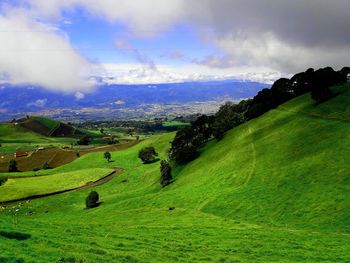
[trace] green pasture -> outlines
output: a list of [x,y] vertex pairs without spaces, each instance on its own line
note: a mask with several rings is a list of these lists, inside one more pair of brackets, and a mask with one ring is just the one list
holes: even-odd
[[[307,94],[297,98],[262,116],[232,130],[220,141],[210,141],[201,151],[200,157],[191,163],[173,170],[175,181],[162,190],[159,183],[159,162],[145,165],[137,158],[138,151],[145,146],[154,146],[159,154],[160,159],[165,159],[174,133],[154,136],[129,149],[112,153],[112,162],[107,162],[101,153],[92,153],[84,156],[71,163],[48,171],[48,178],[67,173],[83,178],[82,170],[123,168],[124,172],[107,183],[93,188],[35,200],[23,206],[18,215],[18,223],[14,223],[12,206],[4,208],[0,214],[0,245],[1,251],[0,262],[75,262],[350,262],[350,141],[350,90],[348,86],[335,88],[340,94],[329,101],[316,106]],[[102,204],[98,208],[85,210],[84,199],[92,189],[99,192]],[[1,199],[11,198],[2,190],[10,188],[6,182],[0,189]],[[17,240],[15,233],[22,234],[25,240]],[[28,173],[14,174],[31,176],[35,172]]]

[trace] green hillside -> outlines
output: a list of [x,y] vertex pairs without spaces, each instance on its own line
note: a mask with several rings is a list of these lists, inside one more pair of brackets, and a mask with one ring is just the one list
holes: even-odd
[[33,132],[13,123],[0,123],[0,142],[1,146],[0,148],[0,152],[6,153],[10,153],[19,150],[23,150],[35,148],[37,145],[46,146],[52,145],[53,146],[59,146],[67,144],[76,141],[72,138],[57,138],[49,137]]
[[[186,166],[175,168],[175,182],[162,190],[159,184],[159,163],[143,165],[137,157],[138,150],[146,146],[154,146],[160,154],[160,158],[166,158],[166,153],[174,134],[168,134],[156,136],[126,150],[112,153],[113,162],[107,163],[101,153],[87,154],[69,164],[47,171],[50,174],[79,171],[83,169],[120,167],[125,170],[122,174],[105,184],[94,188],[101,196],[102,206],[89,210],[84,210],[84,200],[91,189],[36,200],[21,207],[18,218],[18,224],[14,225],[10,207],[0,212],[0,223],[2,227],[0,234],[1,261],[22,259],[26,262],[114,262],[348,262],[350,257],[350,110],[348,102],[350,98],[349,86],[337,88],[341,94],[328,102],[315,106],[308,94],[297,98],[262,116],[230,131],[220,142],[212,141],[203,149],[200,157]],[[13,232],[27,234],[25,241],[8,238]]]

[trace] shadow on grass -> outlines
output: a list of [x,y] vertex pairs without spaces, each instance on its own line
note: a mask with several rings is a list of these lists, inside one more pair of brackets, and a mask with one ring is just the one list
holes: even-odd
[[102,203],[103,205],[103,201],[99,202],[98,202],[93,206],[89,207],[85,207],[85,210],[89,210],[99,207]]
[[12,232],[0,231],[0,236],[1,236],[8,239],[14,239],[19,241],[26,240],[32,237],[30,236],[32,235],[23,233],[16,232]]
[[160,161],[160,158],[157,158],[152,161],[143,162],[143,164],[147,165],[148,164],[152,164],[157,162]]
[[314,103],[315,106],[319,105],[332,99],[346,92],[347,91],[336,91],[338,92],[334,92],[329,96],[320,101]]

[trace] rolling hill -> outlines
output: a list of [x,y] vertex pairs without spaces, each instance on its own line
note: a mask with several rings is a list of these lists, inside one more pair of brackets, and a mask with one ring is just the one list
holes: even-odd
[[[163,189],[159,186],[159,163],[143,165],[137,157],[138,150],[146,146],[154,146],[164,159],[174,134],[156,136],[128,149],[112,153],[113,162],[107,163],[100,153],[87,154],[71,163],[48,171],[52,175],[70,172],[81,173],[82,169],[122,167],[123,173],[106,184],[78,192],[69,193],[36,200],[21,206],[17,226],[13,225],[11,208],[7,207],[0,214],[0,222],[4,229],[0,233],[1,260],[19,260],[45,262],[348,262],[350,255],[350,108],[348,102],[350,98],[349,85],[336,88],[340,95],[322,104],[315,105],[307,94],[292,100],[269,112],[232,130],[220,142],[212,141],[203,148],[199,158],[185,166],[174,169],[175,182]],[[84,200],[91,189],[97,190],[101,197],[102,205],[90,210],[84,210]],[[19,242],[14,237],[22,234],[26,240]]]
[[16,120],[16,124],[26,129],[45,136],[60,137],[71,137],[80,136],[84,135],[84,133],[72,126],[52,119],[40,116],[28,116],[28,117]]

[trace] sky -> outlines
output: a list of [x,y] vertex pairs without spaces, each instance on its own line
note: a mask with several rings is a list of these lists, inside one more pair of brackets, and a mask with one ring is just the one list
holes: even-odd
[[83,94],[91,91],[102,83],[114,84],[165,83],[174,82],[228,79],[232,78],[270,83],[279,78],[303,71],[310,67],[316,68],[330,66],[339,69],[350,64],[350,0],[344,0],[193,0],[0,0],[0,81],[4,83],[38,85],[50,90],[68,93]]

